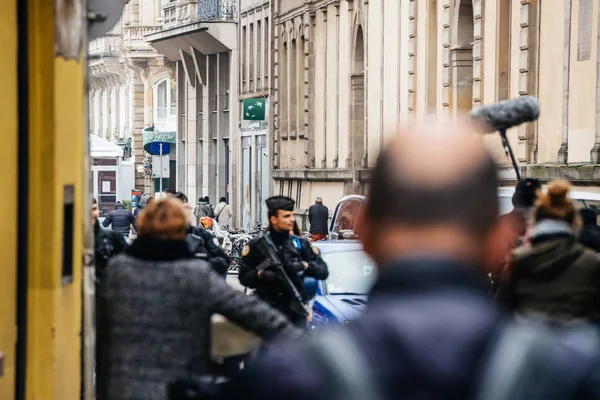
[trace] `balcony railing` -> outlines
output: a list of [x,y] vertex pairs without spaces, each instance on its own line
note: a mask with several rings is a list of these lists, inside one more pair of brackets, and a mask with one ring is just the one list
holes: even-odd
[[161,26],[126,26],[122,28],[124,33],[123,40],[123,44],[126,50],[152,50],[152,49],[145,40],[144,36],[157,32],[161,30]]
[[199,21],[203,22],[218,21],[237,21],[238,15],[238,0],[173,0],[162,7],[163,13],[163,24],[169,26],[180,25]]
[[238,17],[238,0],[198,0],[198,19],[201,21],[236,21]]
[[89,46],[88,53],[100,56],[119,56],[123,48],[123,39],[121,35],[109,35],[94,39],[89,42]]

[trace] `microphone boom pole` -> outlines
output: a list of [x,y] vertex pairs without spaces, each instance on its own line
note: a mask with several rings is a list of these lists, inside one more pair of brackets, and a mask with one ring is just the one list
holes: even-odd
[[506,134],[507,129],[528,122],[532,122],[538,119],[540,112],[539,102],[535,97],[529,96],[523,96],[515,99],[502,101],[494,104],[483,106],[471,111],[469,114],[471,120],[478,122],[483,134],[499,131],[506,156],[510,158],[518,180],[522,180],[518,165]]
[[509,141],[506,135],[506,129],[500,129],[499,132],[502,142],[505,153],[510,158],[517,177],[517,181],[521,181],[521,176],[520,171],[513,152]]

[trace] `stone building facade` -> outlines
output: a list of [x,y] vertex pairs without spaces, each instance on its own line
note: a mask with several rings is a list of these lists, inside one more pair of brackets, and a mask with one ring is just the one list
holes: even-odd
[[[272,67],[272,37],[271,10],[272,2],[268,0],[243,0],[240,4],[240,13],[238,27],[239,59],[239,99],[240,115],[244,115],[242,108],[244,99],[265,98],[267,106],[271,97]],[[266,224],[267,220],[266,206],[264,200],[270,195],[270,179],[272,124],[270,120],[270,110],[267,110],[266,121],[240,121],[240,150],[239,167],[241,194],[241,225],[248,228],[259,222]]]
[[[275,0],[274,4],[273,69],[273,178],[276,192],[296,197],[301,208],[307,207],[317,195],[323,197],[326,203],[333,204],[344,194],[364,192],[377,154],[398,128],[412,120],[459,117],[475,107],[525,95],[539,96],[542,116],[537,122],[512,129],[509,136],[524,175],[544,178],[567,177],[588,191],[600,181],[600,171],[597,167],[600,144],[599,15],[598,3],[590,0],[541,1],[529,0]],[[505,184],[513,184],[514,175],[509,168],[497,135],[490,135],[486,140],[501,164]]]
[[[175,65],[151,47],[146,41],[145,36],[161,29],[162,20],[156,0],[132,0],[125,5],[122,18],[106,36],[90,41],[88,51],[90,55],[89,68],[89,120],[90,133],[126,147],[131,147],[135,173],[135,188],[151,194],[155,189],[148,170],[143,173],[137,172],[137,167],[148,167],[148,159],[143,150],[143,129],[153,125],[160,131],[176,131]],[[170,156],[173,167],[171,180],[174,188],[175,178],[175,152]]]
[[177,102],[176,121],[177,140],[176,147],[177,162],[176,173],[177,178],[176,189],[185,192],[194,204],[200,197],[208,196],[214,206],[221,196],[227,198],[234,210],[233,225],[239,225],[240,192],[238,181],[239,132],[237,128],[239,120],[238,88],[237,81],[238,73],[237,0],[180,0],[158,2],[162,17],[160,30],[145,36],[145,40],[151,47],[164,56],[165,60],[174,64]]

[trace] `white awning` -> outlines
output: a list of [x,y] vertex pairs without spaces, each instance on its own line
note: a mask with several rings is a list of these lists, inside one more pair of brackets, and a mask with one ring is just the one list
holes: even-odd
[[123,157],[123,150],[120,146],[102,138],[92,134],[90,134],[90,155],[92,158],[99,157],[97,158],[106,157]]

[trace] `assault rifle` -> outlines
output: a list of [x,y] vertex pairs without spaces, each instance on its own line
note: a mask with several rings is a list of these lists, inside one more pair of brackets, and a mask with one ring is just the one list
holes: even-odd
[[282,263],[278,256],[276,248],[268,233],[263,235],[262,240],[256,240],[256,246],[266,259],[256,267],[260,271],[267,269],[273,269],[276,275],[286,288],[292,299],[290,303],[290,309],[296,313],[303,316],[308,316],[309,312],[307,304],[305,304],[299,291],[285,271]]

